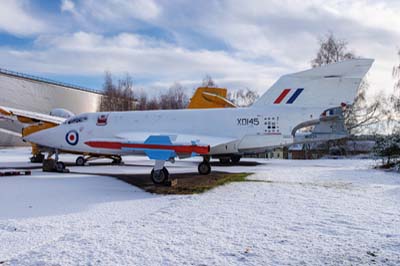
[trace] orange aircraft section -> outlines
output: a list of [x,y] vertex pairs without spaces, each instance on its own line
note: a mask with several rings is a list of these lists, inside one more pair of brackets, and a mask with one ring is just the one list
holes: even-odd
[[190,109],[214,108],[220,108],[235,107],[235,105],[226,99],[227,93],[227,88],[199,87],[194,94],[187,108]]

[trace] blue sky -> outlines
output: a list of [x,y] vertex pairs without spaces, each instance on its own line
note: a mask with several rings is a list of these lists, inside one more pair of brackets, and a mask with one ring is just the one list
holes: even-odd
[[281,75],[308,68],[318,48],[318,38],[331,31],[338,37],[348,41],[350,49],[358,55],[377,59],[368,77],[371,84],[371,95],[382,90],[388,92],[393,88],[391,69],[399,60],[396,52],[400,47],[400,1],[358,0],[350,1],[328,0],[290,0],[250,0],[246,1],[232,0],[185,1],[181,0],[133,0],[129,1],[115,0],[61,0],[46,1],[34,0],[1,0],[0,5],[0,67],[50,78],[96,89],[101,88],[105,71],[109,71],[117,77],[128,73],[133,77],[136,87],[152,92],[156,89],[167,88],[175,82],[180,82],[190,90],[200,84],[203,77],[207,74],[211,75],[219,85],[233,89],[252,88],[262,93]]

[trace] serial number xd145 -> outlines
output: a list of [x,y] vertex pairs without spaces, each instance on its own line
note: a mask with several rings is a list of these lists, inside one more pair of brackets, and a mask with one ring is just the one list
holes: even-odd
[[237,125],[242,126],[258,126],[260,123],[258,118],[237,118]]

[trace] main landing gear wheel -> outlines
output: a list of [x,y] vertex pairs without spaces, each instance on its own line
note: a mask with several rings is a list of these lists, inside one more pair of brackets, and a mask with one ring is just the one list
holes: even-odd
[[60,161],[56,162],[55,167],[55,168],[57,172],[63,172],[65,169],[65,164],[63,162]]
[[207,175],[210,174],[211,170],[211,166],[209,162],[205,161],[201,162],[198,166],[198,170],[199,174],[203,175]]
[[77,166],[84,166],[86,162],[85,158],[83,156],[79,156],[76,160],[76,162],[75,162]]
[[241,160],[241,156],[237,155],[233,155],[232,157],[231,155],[231,160],[233,164],[238,164],[240,161]]
[[225,165],[230,164],[230,158],[228,157],[222,157],[220,158],[219,159],[220,163]]
[[151,172],[151,178],[154,184],[163,184],[167,182],[169,178],[169,174],[168,170],[164,167],[160,170],[155,171],[154,168]]

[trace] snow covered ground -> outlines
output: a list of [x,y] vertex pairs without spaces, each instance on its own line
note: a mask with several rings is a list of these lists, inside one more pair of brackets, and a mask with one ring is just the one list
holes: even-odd
[[[391,265],[400,265],[400,174],[370,169],[374,162],[366,160],[330,160],[302,161],[258,160],[262,165],[249,167],[214,167],[214,170],[256,172],[250,178],[268,182],[245,182],[229,184],[199,195],[181,196],[168,196],[152,195],[114,178],[88,174],[107,172],[129,173],[149,172],[152,164],[143,158],[125,158],[126,163],[139,166],[104,166],[72,167],[71,174],[44,173],[35,169],[32,176],[0,177],[0,259],[6,265],[322,265],[358,265],[362,264]],[[25,148],[0,150],[0,167],[20,167],[30,165],[27,161],[30,152]],[[168,166],[171,173],[193,171],[197,165],[194,160],[187,160]],[[74,156],[67,156],[62,159],[73,162]]]

